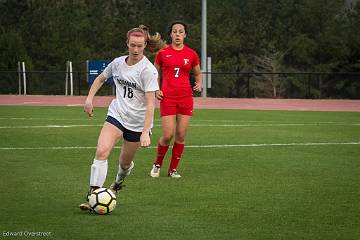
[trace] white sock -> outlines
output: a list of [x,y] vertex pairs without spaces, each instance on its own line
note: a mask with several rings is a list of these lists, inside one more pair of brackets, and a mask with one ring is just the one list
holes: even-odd
[[118,170],[118,171],[115,182],[119,183],[125,179],[126,177],[130,175],[131,171],[132,170],[134,166],[134,162],[131,162],[131,164],[129,168],[127,169],[123,169],[120,164]]
[[106,160],[97,160],[95,158],[91,167],[90,186],[95,187],[102,187],[105,181],[107,174],[108,165],[108,161]]

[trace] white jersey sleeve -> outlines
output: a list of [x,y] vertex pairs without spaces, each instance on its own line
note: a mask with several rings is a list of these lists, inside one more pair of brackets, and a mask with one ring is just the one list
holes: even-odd
[[107,79],[113,76],[113,65],[114,61],[112,61],[104,70],[102,73],[103,76]]
[[146,92],[151,92],[159,90],[158,81],[157,82],[158,76],[158,71],[154,68],[150,68],[148,67],[144,69],[140,76],[141,80],[142,78],[143,87],[143,91]]

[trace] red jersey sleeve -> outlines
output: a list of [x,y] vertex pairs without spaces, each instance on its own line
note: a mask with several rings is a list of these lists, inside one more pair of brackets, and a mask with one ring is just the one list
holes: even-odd
[[198,55],[194,50],[193,52],[194,55],[193,60],[193,67],[194,67],[198,65],[200,65],[200,63]]
[[157,64],[159,66],[163,65],[162,64],[162,59],[161,55],[162,57],[162,52],[164,51],[160,50],[155,56],[155,64]]

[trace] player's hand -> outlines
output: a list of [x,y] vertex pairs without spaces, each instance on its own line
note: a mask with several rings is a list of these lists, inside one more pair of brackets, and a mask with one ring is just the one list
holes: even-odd
[[155,95],[158,100],[162,100],[163,98],[163,92],[160,90],[159,90],[155,92]]
[[141,147],[145,147],[144,148],[148,147],[151,143],[151,142],[150,138],[149,133],[142,133],[140,137],[140,141]]
[[201,92],[202,90],[202,84],[197,82],[195,82],[195,86],[193,88],[194,91]]
[[92,117],[94,115],[93,112],[93,105],[91,101],[86,101],[84,105],[84,112],[85,112],[90,116],[88,117]]

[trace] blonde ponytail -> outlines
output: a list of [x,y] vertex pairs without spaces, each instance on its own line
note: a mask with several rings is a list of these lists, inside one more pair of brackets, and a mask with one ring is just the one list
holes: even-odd
[[144,36],[147,43],[147,45],[145,49],[152,53],[154,53],[166,46],[166,44],[164,40],[162,40],[161,36],[157,31],[154,35],[150,35],[148,26],[143,25],[139,25],[139,27],[129,30],[127,34],[127,38],[128,40],[130,36],[140,36],[138,37]]

